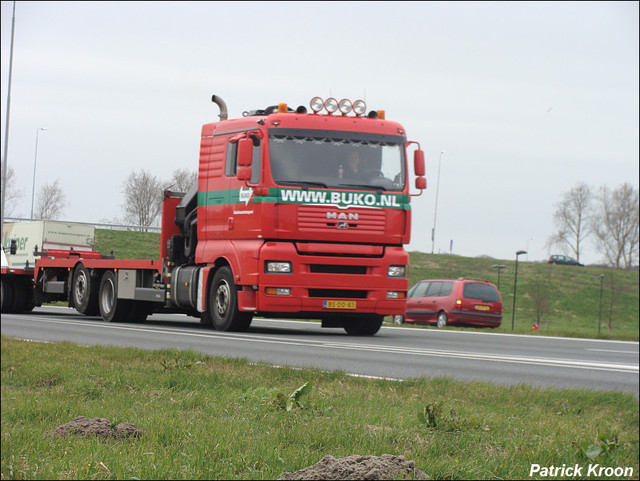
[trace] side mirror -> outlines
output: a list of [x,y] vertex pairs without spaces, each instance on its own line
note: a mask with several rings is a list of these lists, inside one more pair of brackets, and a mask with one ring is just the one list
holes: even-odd
[[251,180],[252,174],[252,169],[249,167],[244,167],[239,169],[238,168],[237,178],[241,181],[249,182]]
[[419,177],[424,176],[426,171],[425,170],[425,163],[424,152],[419,149],[414,152],[414,167],[415,175]]
[[247,167],[251,166],[252,162],[253,154],[253,147],[254,143],[251,138],[244,138],[238,141],[237,154],[238,166],[243,167]]
[[425,177],[417,177],[415,180],[415,185],[416,189],[421,190],[425,190],[427,187],[427,182]]
[[10,244],[10,254],[12,255],[16,255],[17,251],[17,240],[15,239],[11,239]]

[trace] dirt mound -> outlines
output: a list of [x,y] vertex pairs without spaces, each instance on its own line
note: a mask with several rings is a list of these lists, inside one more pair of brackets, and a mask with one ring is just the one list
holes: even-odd
[[428,479],[427,475],[415,466],[415,461],[408,461],[402,456],[395,456],[387,454],[380,456],[368,456],[352,455],[345,458],[337,459],[332,456],[328,455],[314,465],[292,473],[285,473],[278,479],[285,480],[375,480],[398,479]]
[[58,436],[77,435],[94,436],[106,439],[123,439],[129,437],[140,438],[143,432],[133,424],[125,423],[121,423],[114,427],[111,424],[107,419],[99,418],[90,419],[83,416],[79,416],[73,420],[64,424],[49,432],[45,433],[45,436]]

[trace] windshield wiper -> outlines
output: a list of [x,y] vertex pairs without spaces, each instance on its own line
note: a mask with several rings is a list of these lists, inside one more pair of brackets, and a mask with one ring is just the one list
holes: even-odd
[[304,187],[320,187],[327,188],[327,185],[321,182],[317,182],[297,181],[275,181],[279,184],[284,185],[292,185]]
[[349,187],[366,189],[371,190],[375,190],[379,193],[383,192],[381,191],[386,191],[387,189],[381,186],[377,186],[366,184],[337,184],[337,186],[342,187]]

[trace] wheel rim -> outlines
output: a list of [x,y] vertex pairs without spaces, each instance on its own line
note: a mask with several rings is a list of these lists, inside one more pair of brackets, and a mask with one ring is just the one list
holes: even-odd
[[230,288],[227,282],[223,280],[219,284],[216,293],[216,312],[220,318],[224,318],[229,309],[230,301]]
[[446,314],[442,313],[438,315],[437,324],[438,327],[443,327],[447,325],[447,319]]
[[77,304],[81,304],[84,302],[87,290],[88,281],[87,280],[86,273],[83,271],[79,271],[74,290],[75,298]]
[[114,302],[115,292],[114,284],[112,279],[107,279],[101,291],[100,296],[100,302],[101,308],[103,313],[110,313],[113,307]]

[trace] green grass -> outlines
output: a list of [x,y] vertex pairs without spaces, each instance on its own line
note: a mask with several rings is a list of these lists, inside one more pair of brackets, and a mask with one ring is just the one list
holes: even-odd
[[113,249],[114,256],[118,259],[159,259],[160,255],[160,234],[151,232],[124,231],[103,229],[95,229],[95,249],[105,255],[109,255]]
[[[615,339],[639,341],[639,271],[623,271],[597,267],[582,267],[555,265],[519,261],[515,319],[512,331],[513,295],[515,262],[485,258],[470,258],[448,255],[433,255],[415,252],[410,252],[410,286],[422,279],[437,278],[475,277],[489,280],[498,285],[497,272],[491,265],[502,264],[508,267],[501,272],[500,288],[503,299],[503,323],[497,332],[515,332],[523,334]],[[107,255],[112,249],[117,259],[159,259],[160,234],[154,233],[105,230],[96,228],[96,249]],[[537,283],[546,286],[549,292],[549,312],[544,316],[539,331],[532,331],[531,327],[537,320],[532,294]],[[601,274],[604,274],[601,330],[598,337]],[[610,310],[612,295],[614,299],[611,317]]]
[[[577,390],[551,390],[523,386],[505,387],[482,383],[465,383],[446,378],[398,382],[352,378],[342,373],[271,367],[239,360],[214,358],[190,351],[157,351],[104,347],[86,347],[65,343],[37,343],[1,338],[2,365],[1,381],[1,479],[272,479],[315,463],[327,454],[335,456],[396,454],[412,460],[433,479],[528,479],[531,463],[550,466],[599,464],[608,467],[633,467],[635,480],[638,474],[638,404],[631,394]],[[79,416],[107,418],[113,425],[123,422],[133,423],[145,432],[140,440],[108,441],[82,437],[48,438],[43,434]],[[312,388],[287,410],[285,399],[308,381]]]

